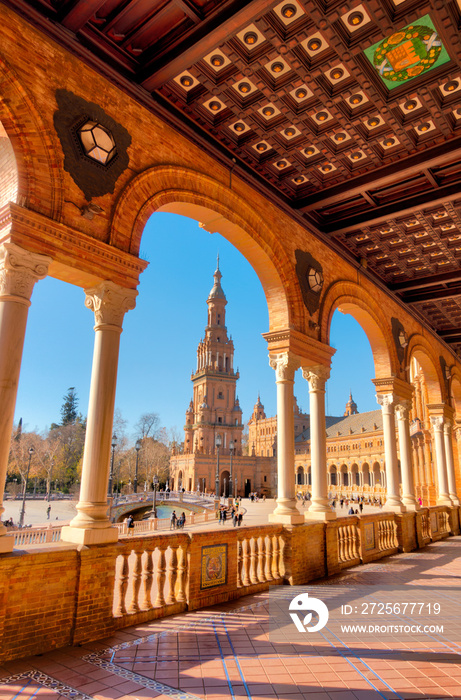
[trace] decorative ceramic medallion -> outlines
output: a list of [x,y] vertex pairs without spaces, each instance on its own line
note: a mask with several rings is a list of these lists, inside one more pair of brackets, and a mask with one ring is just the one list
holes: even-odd
[[378,42],[364,51],[367,58],[373,66],[384,84],[390,89],[397,87],[449,61],[450,57],[429,15],[425,15],[415,22],[406,26],[401,30]]
[[321,292],[324,284],[323,273],[323,269],[319,262],[312,257],[310,253],[298,249],[295,251],[296,261],[296,271],[304,303],[306,307],[311,315],[319,308]]

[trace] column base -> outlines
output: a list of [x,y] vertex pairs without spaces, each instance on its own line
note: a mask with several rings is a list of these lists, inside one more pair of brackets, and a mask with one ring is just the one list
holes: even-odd
[[385,502],[383,506],[383,511],[390,511],[396,513],[403,513],[407,511],[406,507],[403,503],[396,499],[394,499]]
[[450,493],[450,498],[454,506],[458,506],[460,505],[460,501],[456,494],[454,494]]
[[85,545],[90,545],[112,543],[117,542],[119,535],[118,528],[109,526],[110,527],[96,529],[76,527],[64,526],[61,531],[61,541]]
[[441,494],[436,500],[436,505],[447,506],[451,507],[453,504],[449,495],[447,494]]
[[407,511],[418,511],[422,508],[421,507],[414,497],[410,496],[403,496],[402,498],[402,502],[405,507],[406,507]]
[[337,513],[331,510],[327,511],[312,511],[309,509],[305,514],[305,521],[321,521],[323,522],[333,520],[337,518]]
[[292,525],[305,524],[304,515],[298,512],[296,513],[277,513],[275,510],[273,513],[269,514],[268,518],[269,522],[283,524],[288,525]]
[[0,537],[0,554],[6,553],[10,553],[13,551],[14,545],[14,536],[8,535],[4,535]]

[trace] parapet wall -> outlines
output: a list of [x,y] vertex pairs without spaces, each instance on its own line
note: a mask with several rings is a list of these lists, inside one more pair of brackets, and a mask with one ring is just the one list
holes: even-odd
[[162,532],[123,537],[115,544],[87,547],[58,543],[41,546],[32,546],[0,556],[0,661],[14,659],[73,644],[84,643],[111,635],[115,630],[183,611],[201,608],[266,589],[271,585],[300,585],[338,572],[345,568],[375,560],[387,555],[426,546],[429,542],[459,533],[459,508],[435,507],[405,514],[382,513],[360,516],[349,516],[325,523],[315,522],[299,526],[271,525],[213,530],[205,532]]

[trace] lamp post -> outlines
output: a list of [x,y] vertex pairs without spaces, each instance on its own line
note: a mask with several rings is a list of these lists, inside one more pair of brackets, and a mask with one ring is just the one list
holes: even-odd
[[230,456],[230,466],[229,487],[229,497],[232,497],[233,493],[233,458],[234,446],[235,444],[232,438],[229,444]]
[[29,458],[27,470],[26,474],[24,487],[23,496],[22,508],[20,514],[19,527],[22,528],[24,524],[25,509],[25,505],[27,485],[29,474],[32,456],[35,451],[33,445],[29,449]]
[[219,449],[222,443],[222,440],[220,434],[217,434],[215,440],[215,444],[217,452],[216,474],[215,479],[215,497],[219,499],[219,476],[220,478],[219,471]]
[[239,478],[235,477],[235,497],[239,496],[238,495],[238,479]]
[[205,478],[202,478],[202,496],[206,495],[205,494]]
[[114,433],[112,437],[112,449],[109,480],[108,491],[108,495],[111,499],[112,495],[113,479],[114,464],[114,460],[115,450],[117,442],[117,437],[115,433]]
[[223,482],[223,498],[226,498],[227,483],[227,479],[228,478],[224,477]]
[[156,493],[158,481],[159,481],[157,476],[155,475],[153,478],[153,517],[155,518],[157,517],[156,510]]
[[141,440],[139,439],[138,439],[135,444],[136,456],[135,474],[134,481],[134,486],[133,491],[136,495],[137,492],[138,482],[138,468],[139,452],[141,448],[142,444]]

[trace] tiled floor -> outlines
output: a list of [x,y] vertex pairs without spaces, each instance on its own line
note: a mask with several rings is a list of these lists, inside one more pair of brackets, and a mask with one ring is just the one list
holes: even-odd
[[[69,648],[3,665],[0,669],[0,700],[59,699],[85,700],[90,697],[98,700],[148,698],[165,698],[215,700],[267,699],[294,700],[352,700],[461,698],[461,619],[457,617],[461,604],[461,538],[452,538],[447,541],[433,544],[422,551],[387,558],[373,564],[357,567],[314,585],[315,594],[329,603],[358,586],[370,586],[377,590],[420,590],[420,598],[434,590],[460,633],[392,636],[379,634],[363,637],[359,634],[344,639],[330,620],[321,632],[314,634],[273,636],[273,606],[287,605],[295,593],[290,587],[274,587],[271,592],[248,597],[235,602],[122,630],[114,637],[79,648]],[[399,619],[406,624],[423,621],[408,612]]]

